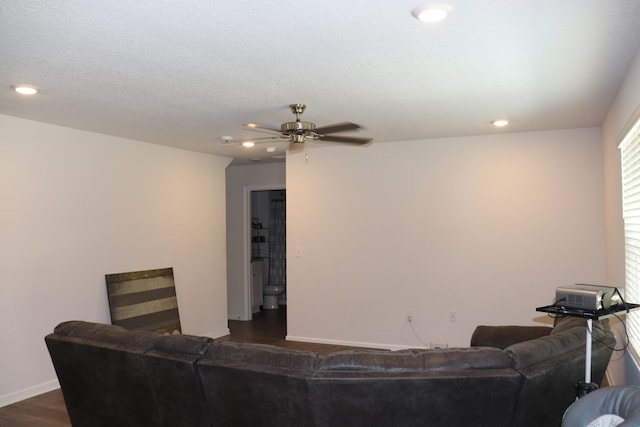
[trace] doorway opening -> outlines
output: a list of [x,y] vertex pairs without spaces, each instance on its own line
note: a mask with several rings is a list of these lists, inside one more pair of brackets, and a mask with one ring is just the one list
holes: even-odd
[[249,200],[250,222],[248,226],[248,233],[250,237],[249,252],[250,259],[248,276],[250,280],[249,293],[249,304],[252,319],[257,318],[273,317],[286,320],[286,189],[271,189],[267,190],[250,190]]

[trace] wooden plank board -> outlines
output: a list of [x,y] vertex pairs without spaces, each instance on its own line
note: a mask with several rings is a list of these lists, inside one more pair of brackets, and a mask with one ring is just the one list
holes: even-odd
[[173,267],[160,269],[111,274],[105,275],[109,301],[112,324],[121,326],[128,329],[139,329],[155,331],[162,333],[181,333],[181,328],[179,316],[173,271]]

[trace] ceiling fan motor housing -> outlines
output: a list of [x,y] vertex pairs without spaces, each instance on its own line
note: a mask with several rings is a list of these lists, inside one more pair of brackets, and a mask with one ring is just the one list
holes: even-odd
[[294,132],[296,133],[300,132],[313,131],[315,128],[315,124],[310,122],[297,121],[295,122],[288,122],[281,124],[281,132]]
[[281,132],[289,137],[292,143],[304,143],[307,137],[313,137],[315,140],[315,132],[313,132],[315,128],[315,124],[310,122],[296,121],[294,122],[289,122],[281,124]]

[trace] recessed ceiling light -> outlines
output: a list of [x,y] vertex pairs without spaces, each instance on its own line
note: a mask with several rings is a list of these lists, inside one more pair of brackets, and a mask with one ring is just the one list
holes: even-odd
[[412,11],[412,15],[419,20],[423,22],[432,23],[438,22],[442,21],[448,17],[452,10],[451,6],[444,4],[431,4],[426,6],[416,8]]
[[508,125],[509,123],[509,121],[504,119],[499,119],[501,120],[496,120],[492,122],[494,126],[499,127],[504,127]]
[[242,143],[243,146],[249,148],[253,147],[254,145],[255,147],[255,143],[251,141],[246,141]]
[[12,86],[15,92],[16,92],[23,95],[33,95],[37,93],[38,91],[37,87],[31,85],[27,85],[21,84],[20,85],[16,85]]
[[275,152],[276,151],[276,147],[270,146],[266,148],[266,152],[271,153]]

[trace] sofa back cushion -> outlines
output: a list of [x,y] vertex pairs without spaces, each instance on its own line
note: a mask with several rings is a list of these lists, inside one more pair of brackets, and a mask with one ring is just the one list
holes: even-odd
[[[576,398],[575,384],[579,381],[584,381],[586,331],[584,319],[563,318],[557,320],[551,335],[509,346],[506,350],[513,359],[514,367],[522,376],[524,380],[518,399],[518,406],[515,413],[515,425],[526,427],[535,427],[543,425],[560,425],[562,416],[565,410]],[[594,335],[592,353],[592,381],[598,384],[602,381],[615,341],[607,323],[593,321]]]
[[209,346],[213,343],[214,339],[207,337],[202,337],[183,334],[179,335],[161,335],[156,338],[152,346],[152,350],[168,354],[184,354],[198,356],[204,356]]
[[417,357],[412,350],[389,351],[367,350],[346,350],[332,353],[322,357],[318,366],[319,371],[397,371],[417,371],[424,369],[424,361]]
[[[566,331],[575,328],[580,328],[586,335],[587,320],[583,318],[564,316],[557,316],[554,321],[554,326],[551,332],[552,335]],[[594,338],[599,339],[605,337],[610,328],[608,319],[605,319],[597,321],[592,321],[592,331]]]
[[280,348],[268,345],[225,342],[216,342],[208,348],[204,358],[197,362],[207,407],[208,407],[215,426],[290,427],[313,427],[312,406],[309,399],[309,380],[313,375],[318,357],[318,353]]
[[[360,425],[374,425],[379,427],[412,426],[455,427],[510,426],[521,379],[520,375],[511,368],[511,360],[504,351],[493,348],[453,348],[438,350],[414,349],[395,351],[355,350],[338,352],[322,357],[317,370],[310,384],[315,426],[338,427]],[[493,394],[491,399],[479,398],[489,391]]]
[[203,357],[207,349],[214,340],[210,338],[187,335],[164,335],[158,337],[151,350],[144,353],[144,362],[154,391],[159,413],[165,426],[174,426],[181,425],[197,427],[210,426],[210,417],[206,408],[196,364],[199,359]]
[[451,371],[462,370],[506,369],[511,368],[511,360],[507,354],[502,350],[496,348],[482,347],[474,347],[470,348],[456,348],[437,350],[423,350],[417,355],[424,360],[425,368],[431,370],[449,370]]
[[582,328],[572,328],[567,330],[536,339],[514,344],[505,349],[512,359],[514,368],[520,370],[536,364],[556,359],[559,355],[572,352],[578,350],[584,350],[585,344],[585,330]]
[[[532,340],[517,343],[506,348],[507,353],[511,356],[514,362],[514,368],[519,370],[548,360],[552,360],[562,354],[581,349],[584,351],[586,339],[586,319],[570,317],[561,317],[556,320],[555,325],[549,336],[542,337]],[[606,322],[592,321],[592,327],[593,337],[595,343],[601,342],[611,335],[607,320]]]
[[311,404],[313,409],[314,426],[331,427],[371,426],[382,427],[416,427],[420,426],[441,427],[513,427],[512,419],[522,377],[512,369],[453,370],[378,370],[338,371],[332,370],[317,371],[309,383]]
[[322,358],[318,369],[322,371],[391,371],[395,372],[412,371],[450,371],[488,369],[506,369],[511,367],[511,361],[509,357],[504,351],[493,348],[473,347],[475,348],[455,348],[435,350],[421,349],[412,349],[396,351],[351,350],[332,353]]
[[156,406],[152,387],[148,379],[142,354],[152,346],[157,334],[150,332],[126,330],[120,327],[112,325],[73,321],[64,323],[55,328],[55,332],[46,336],[45,340],[62,390],[70,419],[73,425],[109,426],[120,425],[132,425],[161,426],[162,422]]
[[118,326],[100,323],[81,321],[67,321],[61,323],[54,328],[54,333],[63,336],[92,340],[98,342],[109,343],[128,346],[145,349],[151,348],[157,338],[162,336],[154,332],[139,330],[129,330]]
[[585,328],[587,324],[587,320],[582,318],[577,317],[557,315],[554,319],[554,325],[551,334],[559,333],[571,329],[575,327],[580,327]]
[[545,326],[529,326],[507,325],[496,326],[478,325],[473,333],[469,344],[473,347],[492,347],[504,349],[516,343],[534,339],[543,336],[549,335],[553,328]]
[[306,370],[310,371],[315,369],[319,354],[314,352],[289,349],[263,344],[240,343],[221,341],[217,341],[207,349],[206,358],[210,360],[217,360],[282,368],[294,370]]

